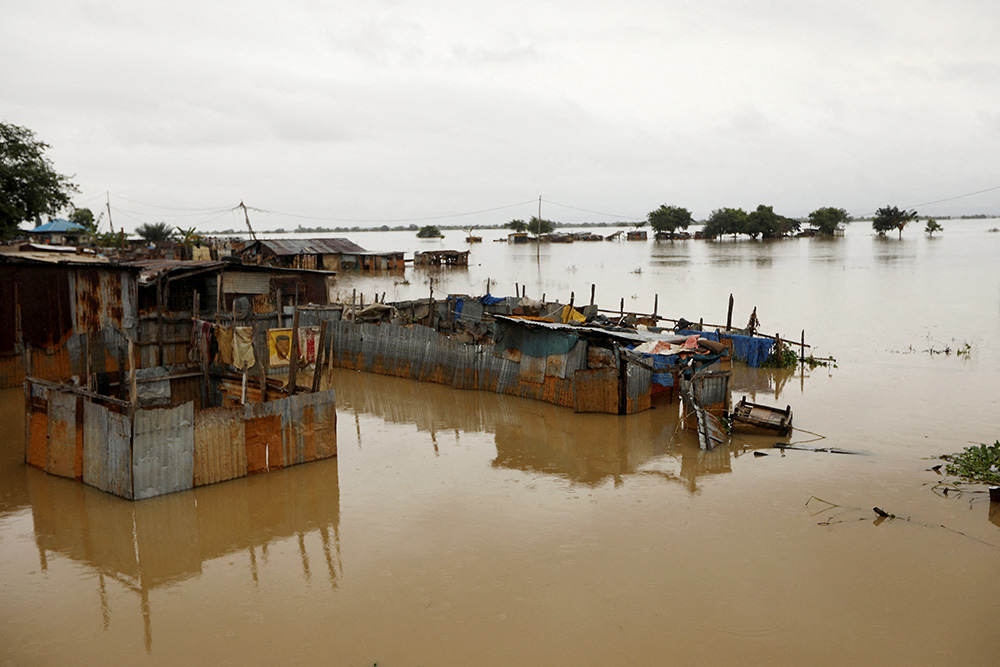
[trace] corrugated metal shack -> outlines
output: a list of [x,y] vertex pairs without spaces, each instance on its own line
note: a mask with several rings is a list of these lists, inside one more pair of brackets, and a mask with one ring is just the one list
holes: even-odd
[[415,252],[413,262],[415,266],[467,266],[470,251],[466,250],[462,251],[458,250],[431,250]]
[[400,271],[405,269],[403,252],[370,252],[346,238],[316,238],[312,239],[263,239],[254,241],[236,253],[245,263],[278,267],[334,271],[346,269],[375,272],[380,271]]
[[90,377],[92,373],[109,373],[117,383],[130,339],[139,349],[138,367],[146,368],[188,361],[192,318],[231,322],[236,319],[257,325],[262,340],[264,329],[282,325],[282,309],[308,303],[327,304],[333,272],[250,266],[224,261],[190,261],[155,259],[116,263],[100,256],[66,253],[0,252],[0,387],[20,386],[26,375],[63,383],[74,376]]
[[[287,395],[262,403],[233,404],[219,376],[185,372],[167,373],[152,378],[141,390],[133,372],[129,401],[78,387],[28,377],[25,382],[26,427],[25,462],[54,475],[74,479],[122,498],[138,500],[336,456],[336,414],[333,390]],[[209,408],[202,399],[190,397],[189,379],[194,375],[212,385],[206,392]]]
[[[453,295],[444,300],[427,299],[387,304],[374,304],[358,310],[349,305],[300,309],[300,324],[307,326],[328,320],[328,353],[333,366],[444,384],[458,388],[484,390],[539,400],[585,412],[629,414],[650,408],[652,367],[625,348],[640,339],[628,332],[505,316],[521,309],[519,300],[487,297],[483,300]],[[538,305],[554,313],[562,313],[568,306],[555,303]]]

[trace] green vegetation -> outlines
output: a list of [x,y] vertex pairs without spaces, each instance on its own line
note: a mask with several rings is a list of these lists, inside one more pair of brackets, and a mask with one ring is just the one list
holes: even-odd
[[704,226],[703,233],[710,238],[727,235],[736,235],[743,232],[746,226],[747,213],[742,208],[721,208],[712,212]]
[[993,445],[980,444],[967,447],[961,452],[940,457],[948,462],[945,469],[947,474],[962,477],[972,481],[990,484],[1000,484],[1000,441],[996,441]]
[[685,208],[674,206],[667,206],[665,204],[647,214],[647,220],[651,228],[656,232],[661,232],[672,235],[678,230],[686,230],[692,222],[692,214]]
[[523,220],[519,219],[513,219],[504,225],[505,227],[511,230],[516,233],[522,233],[526,232],[528,227],[527,223]]
[[829,207],[824,207],[815,210],[808,215],[809,223],[819,234],[827,236],[832,236],[840,225],[849,222],[849,217],[847,213],[843,208]]
[[443,235],[438,227],[434,225],[426,225],[428,226],[421,227],[417,233],[417,238],[438,238],[443,237]]
[[880,236],[884,236],[887,232],[894,229],[898,230],[900,239],[905,226],[918,216],[916,210],[901,210],[894,206],[887,206],[878,209],[872,223],[872,227]]
[[173,230],[172,226],[164,222],[158,222],[156,223],[145,223],[136,229],[136,234],[144,241],[148,243],[168,241],[171,238]]
[[0,122],[0,238],[6,238],[16,234],[19,224],[26,221],[40,223],[43,215],[53,216],[69,205],[71,194],[79,191],[69,178],[56,172],[51,162],[44,154],[49,145],[39,141],[31,130],[20,126]]
[[930,236],[932,237],[934,232],[942,231],[943,227],[938,223],[936,219],[931,218],[927,220],[924,231]]
[[774,348],[770,356],[761,365],[761,367],[770,368],[795,368],[799,360],[798,355],[792,350],[779,343]]
[[527,222],[527,231],[528,231],[537,237],[543,234],[551,233],[555,228],[554,222],[534,216]]

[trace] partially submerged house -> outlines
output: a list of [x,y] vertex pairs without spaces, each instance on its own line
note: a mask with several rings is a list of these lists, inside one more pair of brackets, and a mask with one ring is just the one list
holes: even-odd
[[315,238],[313,239],[260,239],[252,242],[235,253],[244,263],[276,267],[333,271],[344,269],[375,272],[380,271],[400,271],[404,269],[404,253],[400,251],[380,252],[370,252],[346,238]]
[[[149,260],[114,264],[105,258],[46,253],[42,258],[20,252],[0,254],[0,376],[5,386],[24,385],[26,404],[26,462],[56,475],[72,478],[125,498],[141,499],[336,455],[335,403],[332,391],[321,391],[320,374],[306,388],[269,379],[266,330],[283,324],[286,298],[294,305],[313,292],[318,303],[325,303],[327,273],[206,261]],[[212,341],[229,340],[229,356],[213,354]]]
[[470,251],[466,250],[462,251],[458,250],[430,250],[428,251],[419,251],[414,253],[414,266],[468,266]]

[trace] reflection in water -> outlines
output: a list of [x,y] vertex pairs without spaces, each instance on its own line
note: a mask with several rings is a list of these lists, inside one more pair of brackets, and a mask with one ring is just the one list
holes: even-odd
[[[26,476],[41,571],[47,571],[49,554],[56,553],[95,570],[105,630],[110,626],[111,612],[106,588],[109,580],[137,595],[144,626],[146,651],[151,651],[153,639],[152,593],[201,575],[205,562],[245,553],[253,586],[260,582],[262,563],[266,565],[269,544],[296,536],[303,576],[308,581],[312,574],[305,540],[319,539],[330,587],[337,588],[341,573],[339,530],[340,505],[337,458],[307,465],[136,502],[123,500],[73,481],[54,477],[29,469]],[[288,568],[277,560],[273,565],[276,576]]]
[[[682,483],[691,492],[698,491],[698,477],[731,472],[730,460],[756,447],[771,447],[775,438],[742,438],[739,444],[720,446],[710,453],[700,450],[695,432],[681,428],[679,403],[658,402],[653,409],[624,418],[601,414],[578,414],[568,409],[528,400],[485,392],[467,391],[373,374],[337,369],[333,375],[339,408],[372,415],[391,422],[414,424],[418,430],[430,432],[436,450],[436,433],[446,431],[460,441],[462,431],[493,433],[497,452],[493,467],[560,476],[594,487],[611,479],[616,486],[623,484],[625,475],[640,473],[658,475]],[[747,368],[747,376],[757,373],[784,381],[792,374]],[[362,440],[359,426],[359,447]]]

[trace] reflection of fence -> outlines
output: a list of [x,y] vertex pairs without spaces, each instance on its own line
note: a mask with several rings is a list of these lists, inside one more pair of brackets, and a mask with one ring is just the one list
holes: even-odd
[[265,403],[224,408],[196,409],[194,400],[164,407],[146,407],[65,385],[30,378],[26,379],[26,462],[51,474],[76,479],[107,492],[129,499],[142,499],[336,455],[336,415],[333,391],[294,395]]

